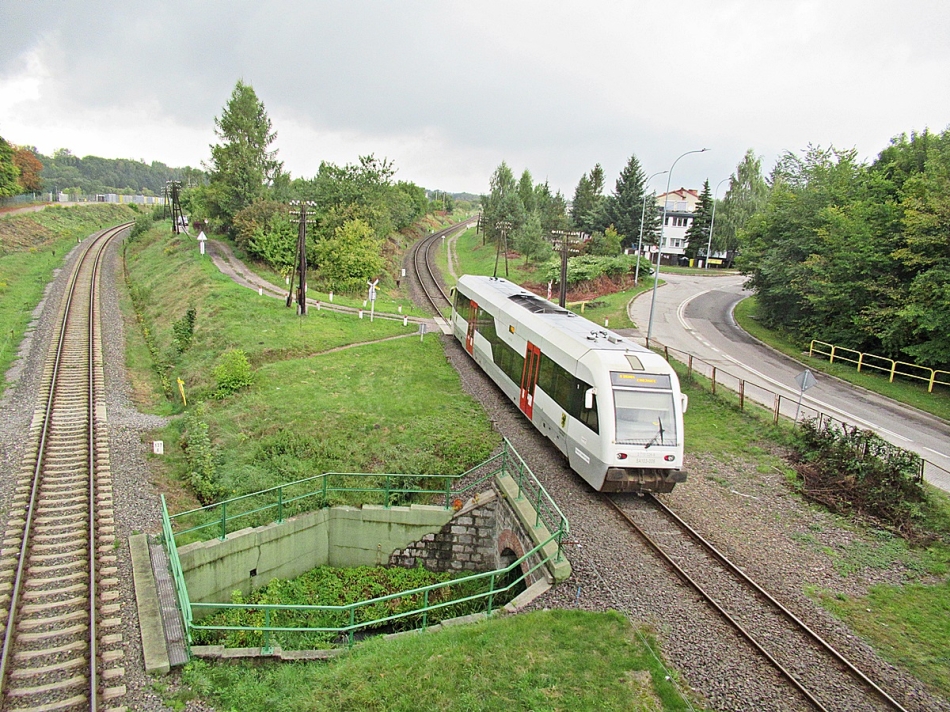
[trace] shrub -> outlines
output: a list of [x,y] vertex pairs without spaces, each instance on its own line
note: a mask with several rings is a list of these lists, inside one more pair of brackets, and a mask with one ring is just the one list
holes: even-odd
[[130,231],[130,239],[134,239],[146,232],[151,228],[154,221],[152,213],[145,213],[147,214],[142,214],[137,217]]
[[223,354],[218,364],[212,371],[217,384],[217,389],[214,395],[215,398],[224,398],[252,384],[253,380],[253,374],[246,353],[239,349],[232,349]]
[[203,420],[203,408],[199,406],[186,416],[180,444],[188,465],[188,483],[198,500],[205,506],[223,497],[224,489],[219,481],[218,468],[219,454],[211,439],[209,424]]
[[923,507],[926,503],[927,495],[922,483],[920,456],[888,443],[872,432],[845,425],[838,426],[830,422],[820,425],[815,419],[802,422],[794,449],[799,459],[796,469],[802,481],[804,494],[838,512],[851,513],[876,520],[909,538],[917,537]]
[[192,305],[183,317],[173,323],[173,339],[177,353],[181,354],[190,346],[193,336],[196,319],[196,310]]

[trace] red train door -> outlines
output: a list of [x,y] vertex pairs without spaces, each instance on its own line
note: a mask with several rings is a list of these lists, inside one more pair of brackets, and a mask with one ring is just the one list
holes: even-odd
[[527,346],[523,371],[521,384],[520,399],[520,408],[529,419],[532,418],[535,386],[537,381],[540,358],[540,348],[529,342]]
[[470,313],[467,328],[465,347],[469,354],[473,355],[474,343],[474,335],[476,331],[478,310],[478,304],[474,301],[470,301]]

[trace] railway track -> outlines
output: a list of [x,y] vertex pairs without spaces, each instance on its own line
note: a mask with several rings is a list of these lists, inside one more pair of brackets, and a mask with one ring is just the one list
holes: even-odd
[[106,246],[130,226],[126,224],[100,232],[83,243],[60,308],[59,323],[44,365],[43,383],[30,428],[30,444],[17,476],[17,485],[0,552],[0,599],[6,623],[0,660],[0,709],[42,712],[57,710],[123,710],[123,657],[114,548],[115,543],[102,354],[99,319],[99,274]]
[[443,310],[452,306],[451,299],[442,287],[442,281],[434,265],[432,254],[433,247],[438,246],[443,238],[468,227],[475,222],[475,217],[439,231],[416,242],[410,251],[409,260],[412,270],[412,278],[423,294],[427,303],[437,316],[444,316]]
[[657,554],[755,649],[795,689],[793,693],[817,710],[905,710],[902,706],[789,610],[776,600],[655,497],[618,500],[604,494],[604,499]]

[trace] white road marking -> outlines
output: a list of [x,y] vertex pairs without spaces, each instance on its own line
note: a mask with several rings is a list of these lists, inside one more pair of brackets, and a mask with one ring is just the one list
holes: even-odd
[[925,450],[926,450],[944,458],[946,458],[950,459],[950,455],[941,452],[925,446],[923,446]]

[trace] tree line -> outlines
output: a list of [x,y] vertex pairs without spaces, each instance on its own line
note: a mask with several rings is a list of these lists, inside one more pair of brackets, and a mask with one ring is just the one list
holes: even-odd
[[858,161],[855,150],[810,147],[800,154],[785,152],[771,172],[767,199],[741,229],[742,249],[738,263],[757,297],[759,316],[767,326],[781,330],[804,343],[813,338],[834,344],[936,368],[950,369],[950,131],[937,134],[926,131],[894,138],[872,163]]
[[46,156],[32,146],[13,146],[0,137],[0,197],[34,192],[90,195],[99,194],[140,194],[157,196],[162,195],[167,180],[176,180],[197,183],[204,179],[202,170],[190,167],[173,168],[157,161],[150,163],[128,159],[110,159],[94,156],[78,157],[66,148],[55,150],[52,156]]
[[308,214],[307,262],[316,267],[315,282],[325,289],[341,292],[363,290],[367,280],[383,275],[388,238],[410,226],[430,211],[453,209],[454,198],[444,193],[428,193],[424,188],[395,178],[396,168],[391,161],[370,155],[360,157],[356,163],[340,166],[324,160],[313,178],[291,177],[271,147],[277,136],[265,107],[251,86],[239,80],[220,116],[215,118],[215,132],[220,142],[212,146],[206,182],[184,189],[181,200],[186,212],[214,228],[228,233],[244,251],[286,274],[294,268],[298,225],[291,213],[291,202],[304,203]]
[[[785,152],[766,177],[754,150],[748,150],[729,178],[723,198],[715,201],[706,179],[686,237],[686,257],[732,255],[756,296],[761,322],[803,344],[813,339],[935,368],[950,369],[950,132],[925,132],[895,137],[873,162],[859,162],[855,151],[810,146],[802,152]],[[504,162],[491,177],[489,194],[482,198],[487,237],[500,239],[499,225],[509,226],[509,245],[541,268],[540,274],[554,275],[549,244],[551,230],[570,229],[588,233],[587,254],[614,256],[642,244],[656,246],[660,237],[660,210],[636,155],[631,156],[608,195],[603,167],[597,164],[580,178],[569,206],[558,193],[547,203],[548,185],[532,185],[528,170],[517,182]]]

